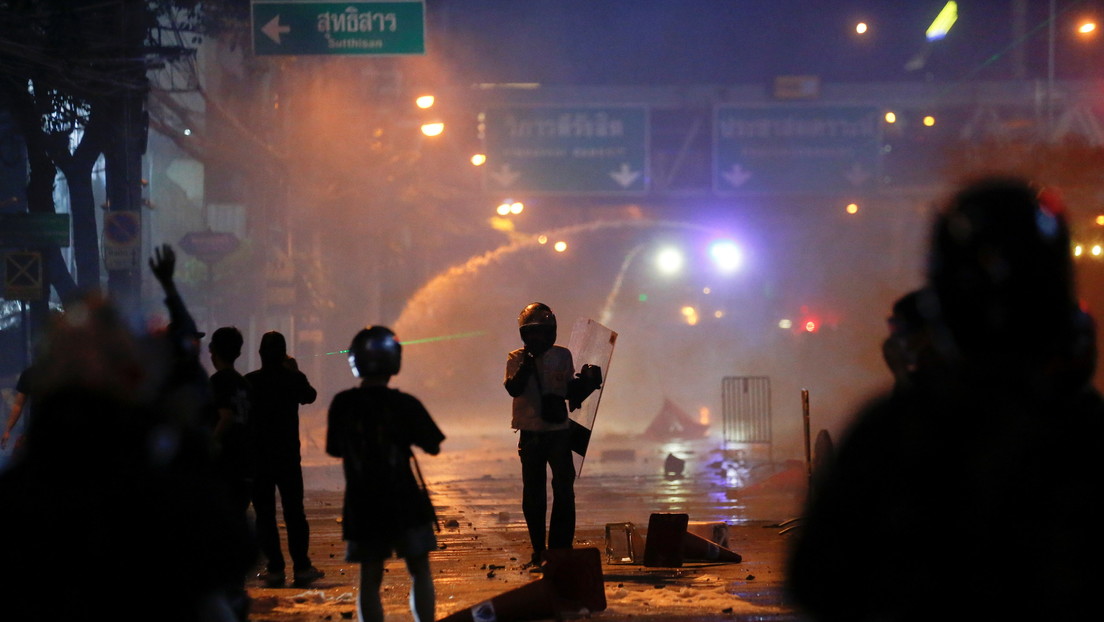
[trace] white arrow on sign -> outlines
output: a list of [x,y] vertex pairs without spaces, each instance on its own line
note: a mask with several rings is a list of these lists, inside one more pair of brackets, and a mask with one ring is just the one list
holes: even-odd
[[852,185],[857,186],[865,184],[872,176],[861,163],[855,163],[844,175]]
[[291,29],[290,26],[282,25],[279,23],[280,15],[277,14],[274,18],[265,24],[262,28],[262,32],[277,44],[281,44],[281,35],[289,33]]
[[729,171],[722,173],[722,176],[734,187],[740,187],[752,177],[752,173],[744,170],[740,164],[734,164]]
[[641,171],[633,171],[628,163],[622,163],[620,167],[617,171],[610,172],[608,175],[624,188],[627,188],[635,182],[641,175]]
[[490,176],[501,186],[505,188],[510,186],[522,175],[518,172],[513,170],[508,163],[502,165],[499,169],[490,173]]

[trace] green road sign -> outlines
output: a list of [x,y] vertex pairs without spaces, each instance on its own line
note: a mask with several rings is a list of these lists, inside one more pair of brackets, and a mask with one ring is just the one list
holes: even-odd
[[388,0],[373,2],[322,2],[311,0],[287,0],[283,1],[254,1],[252,5],[252,29],[254,53],[258,55],[413,55],[425,53],[425,6],[423,1],[401,0]]
[[863,191],[875,186],[879,175],[881,137],[880,110],[867,106],[720,106],[715,109],[713,186],[717,194],[761,193],[842,193]]
[[11,213],[9,214],[0,214],[0,247],[34,247],[49,246],[68,247],[70,243],[70,214],[36,213]]
[[487,160],[484,166],[484,188],[489,192],[547,194],[640,194],[646,192],[648,183],[648,114],[646,106],[521,106],[492,108],[485,112],[485,135]]

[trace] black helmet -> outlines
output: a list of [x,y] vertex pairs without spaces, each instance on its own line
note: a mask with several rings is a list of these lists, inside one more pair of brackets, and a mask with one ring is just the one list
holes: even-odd
[[556,326],[556,318],[549,306],[540,302],[533,302],[525,307],[520,313],[518,319],[519,328],[523,328],[527,326]]
[[1042,191],[1023,179],[998,177],[979,180],[960,189],[936,223],[928,274],[937,304],[938,315],[959,351],[1016,352],[1033,356],[1041,349],[1052,349],[1073,336],[1077,308],[1069,232],[1062,205],[1056,196]]
[[361,330],[355,335],[349,348],[348,360],[355,376],[362,377],[376,375],[393,375],[398,374],[401,366],[401,346],[392,330],[383,326],[370,326]]

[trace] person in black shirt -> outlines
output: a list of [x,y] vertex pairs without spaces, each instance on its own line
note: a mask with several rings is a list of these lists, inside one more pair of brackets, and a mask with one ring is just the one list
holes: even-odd
[[415,620],[426,622],[434,620],[435,596],[428,554],[437,547],[434,529],[436,517],[423,482],[414,475],[412,446],[418,446],[430,455],[437,455],[445,437],[417,398],[387,386],[391,376],[398,373],[401,363],[401,346],[390,329],[378,325],[360,330],[349,348],[349,359],[354,375],[361,379],[361,386],[340,392],[333,398],[328,415],[326,453],[342,459],[346,482],[343,512],[343,538],[347,543],[347,561],[361,563],[361,581],[357,604],[359,619],[376,622],[384,619],[379,594],[386,560],[394,553],[405,559],[411,578],[411,607]]
[[313,566],[309,556],[309,527],[304,508],[304,487],[301,462],[298,406],[315,402],[318,393],[287,352],[286,340],[280,332],[271,331],[263,334],[259,348],[261,368],[244,376],[252,390],[251,427],[255,442],[256,464],[253,494],[257,536],[261,549],[267,560],[266,570],[257,576],[269,587],[282,586],[285,580],[285,561],[281,551],[279,532],[277,526],[275,494],[279,490],[287,532],[289,553],[293,563],[293,580],[296,587],[303,587],[325,575]]

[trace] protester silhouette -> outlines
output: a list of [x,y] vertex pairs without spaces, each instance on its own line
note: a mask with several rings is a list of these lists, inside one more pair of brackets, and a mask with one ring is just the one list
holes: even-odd
[[[175,284],[176,255],[171,246],[164,244],[154,249],[148,265],[165,294],[164,302],[169,313],[169,324],[147,344],[151,351],[146,358],[149,369],[159,369],[163,377],[155,397],[155,407],[166,420],[196,439],[188,441],[201,447],[190,451],[192,466],[214,490],[205,509],[220,515],[225,523],[221,532],[212,533],[212,541],[229,557],[225,567],[206,569],[218,578],[228,605],[238,620],[247,620],[251,600],[245,587],[246,572],[255,563],[257,552],[255,537],[245,512],[249,501],[247,485],[227,467],[227,458],[213,437],[219,415],[233,414],[220,411],[212,383],[200,361],[201,343],[206,334],[199,330]],[[241,396],[227,400],[225,393],[234,391],[238,383],[228,374],[229,382],[222,385],[223,401],[235,407]],[[220,333],[220,342],[235,341],[233,330]],[[245,468],[239,464],[237,470],[240,474]]]
[[337,393],[329,407],[326,443],[326,453],[342,459],[346,483],[342,524],[343,538],[347,544],[346,560],[361,564],[360,587],[357,598],[358,617],[362,621],[381,622],[384,618],[380,595],[385,561],[394,554],[404,559],[411,578],[410,609],[416,621],[431,622],[435,615],[435,594],[428,553],[436,549],[435,512],[419,473],[411,447],[415,445],[431,455],[438,455],[444,436],[420,401],[413,396],[387,386],[390,379],[401,370],[402,349],[393,332],[384,326],[372,326],[357,332],[349,348],[349,361],[354,375],[361,380],[359,387]]
[[304,484],[301,463],[301,450],[298,406],[315,402],[318,393],[287,351],[286,338],[276,330],[263,334],[259,348],[261,368],[245,375],[252,391],[251,430],[253,435],[256,458],[252,501],[255,513],[258,543],[267,561],[266,568],[258,577],[269,587],[282,586],[286,580],[284,559],[277,524],[275,495],[278,488],[287,532],[289,554],[293,563],[293,584],[298,587],[303,587],[322,577],[323,573],[312,565],[309,555],[309,527],[304,506]]
[[205,422],[211,431],[212,450],[217,470],[224,479],[230,494],[231,502],[245,514],[251,500],[255,455],[254,438],[250,429],[251,399],[249,384],[235,367],[235,362],[240,356],[244,340],[240,331],[231,325],[215,329],[208,346],[211,362],[216,371],[211,376],[213,403]]
[[1094,330],[1075,293],[1070,236],[1063,207],[1053,193],[1042,192],[1019,178],[988,177],[963,185],[934,223],[926,287],[919,304],[940,373],[876,400],[858,413],[808,504],[787,565],[787,587],[798,608],[812,620],[925,620],[937,617],[1006,620],[1075,619],[1094,609],[1103,573],[1099,561],[1103,541],[1095,512],[1104,484],[1098,446],[1104,430],[1104,404],[1089,383],[1095,362]]
[[28,427],[22,459],[0,475],[0,496],[4,501],[0,519],[0,533],[6,534],[0,571],[4,620],[32,620],[47,615],[63,619],[84,619],[107,599],[112,602],[107,616],[114,620],[233,621],[236,607],[226,590],[227,577],[242,572],[238,526],[224,507],[200,434],[159,409],[166,362],[148,358],[157,348],[147,348],[143,338],[132,333],[112,304],[94,293],[67,303],[65,314],[51,321],[35,358],[37,377],[31,389],[36,411]]

